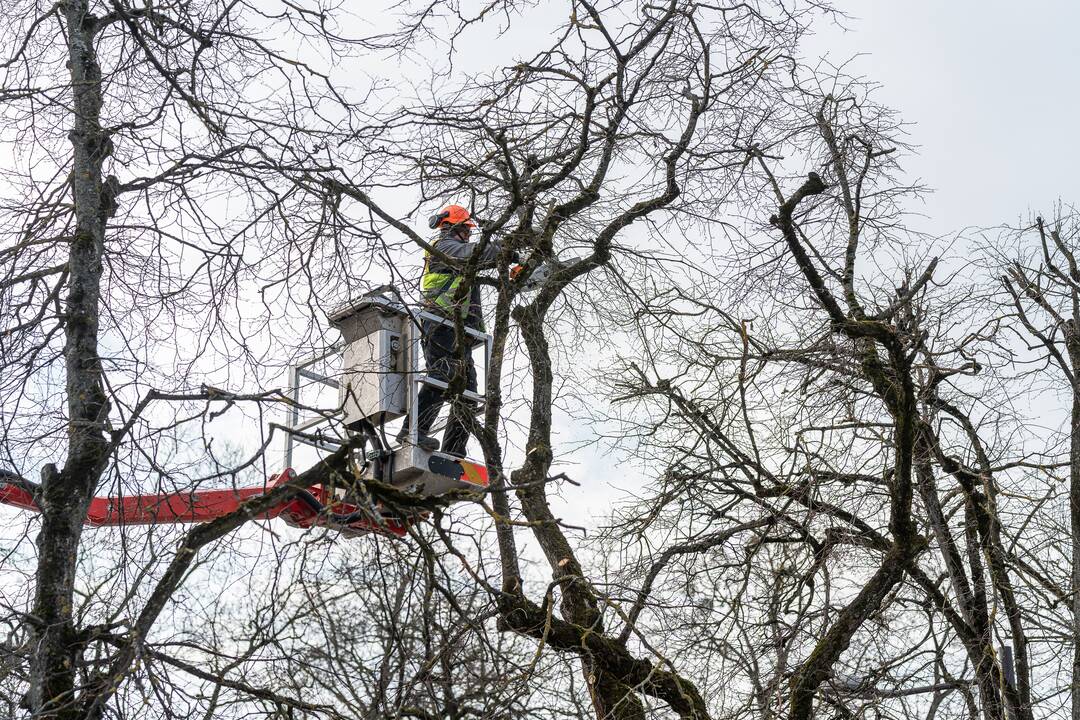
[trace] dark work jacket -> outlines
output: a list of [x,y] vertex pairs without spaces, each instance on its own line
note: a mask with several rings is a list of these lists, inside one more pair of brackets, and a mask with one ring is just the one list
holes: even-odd
[[[462,280],[460,269],[449,265],[430,253],[426,253],[424,274],[421,280],[421,289],[427,308],[446,317],[453,317],[455,310],[463,315],[467,326],[480,330],[484,329],[482,312],[480,287],[479,283],[474,283],[468,298],[455,303],[454,298]],[[433,245],[438,251],[452,258],[468,261],[480,246],[476,243],[462,241],[446,228]],[[480,268],[493,267],[501,247],[493,241],[487,244],[480,258]]]

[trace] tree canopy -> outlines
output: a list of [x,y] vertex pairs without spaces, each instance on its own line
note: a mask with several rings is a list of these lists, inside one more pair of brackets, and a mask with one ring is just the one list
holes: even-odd
[[[1063,712],[1080,677],[1080,423],[1078,219],[1068,206],[1026,223],[942,239],[914,232],[908,212],[923,189],[903,172],[910,148],[898,113],[877,101],[872,81],[802,59],[804,34],[839,17],[826,1],[760,0],[739,3],[494,0],[411,0],[375,9],[315,0],[19,0],[6,6],[2,74],[4,172],[0,201],[0,481],[32,493],[40,515],[5,512],[0,594],[6,637],[0,657],[0,699],[9,715],[59,719],[128,717],[435,718],[972,718],[1033,720]],[[342,302],[384,284],[415,304],[420,261],[435,248],[424,219],[449,201],[466,205],[481,222],[473,241],[501,248],[495,271],[461,261],[462,293],[481,287],[493,345],[472,447],[492,483],[464,500],[411,495],[365,479],[363,440],[343,428],[337,396],[289,393],[290,366],[315,355],[329,374],[342,372],[327,314]],[[186,527],[83,528],[93,497],[259,485],[280,469],[282,444],[300,415],[322,419],[334,447],[297,456],[297,476],[219,519]],[[420,519],[401,540],[294,529],[264,518],[268,508],[315,484],[329,484]],[[580,527],[564,518],[609,483],[619,500]],[[601,476],[574,468],[585,449],[605,465]]]

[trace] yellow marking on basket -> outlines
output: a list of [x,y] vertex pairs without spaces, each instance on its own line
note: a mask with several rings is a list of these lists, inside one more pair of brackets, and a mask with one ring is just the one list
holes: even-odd
[[486,474],[482,472],[482,467],[476,464],[462,461],[461,466],[463,470],[463,480],[472,484],[484,486],[488,485]]

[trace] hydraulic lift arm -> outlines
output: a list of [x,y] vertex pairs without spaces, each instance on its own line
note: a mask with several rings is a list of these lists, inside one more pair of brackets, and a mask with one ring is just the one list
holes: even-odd
[[[293,476],[294,472],[291,468],[271,477],[265,486],[230,489],[196,490],[185,492],[105,497],[95,497],[91,501],[84,524],[92,527],[194,523],[206,522],[240,509],[245,501],[264,493]],[[377,508],[365,508],[339,498],[331,491],[316,484],[307,490],[299,490],[287,499],[259,515],[258,519],[282,518],[289,525],[300,528],[325,527],[337,530],[349,537],[369,533],[404,536],[412,519],[383,514]],[[0,478],[0,502],[34,512],[41,512],[34,496],[38,495],[36,484],[5,472]]]

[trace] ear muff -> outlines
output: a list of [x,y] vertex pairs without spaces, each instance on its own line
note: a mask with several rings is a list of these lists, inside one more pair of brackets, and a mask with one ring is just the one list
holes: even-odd
[[429,217],[428,224],[430,229],[436,229],[442,221],[448,218],[450,214],[448,211],[445,211]]

